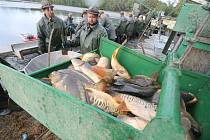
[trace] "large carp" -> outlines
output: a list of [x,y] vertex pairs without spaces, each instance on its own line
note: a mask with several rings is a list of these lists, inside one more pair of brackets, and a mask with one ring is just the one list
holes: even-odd
[[82,73],[73,69],[67,68],[69,69],[65,69],[57,71],[52,72],[49,77],[51,80],[52,85],[56,88],[60,89],[60,90],[70,94],[71,95],[85,102],[87,102],[88,97],[86,96],[84,88],[84,84],[89,84],[94,82],[88,77]]
[[126,106],[124,101],[123,100],[118,98],[116,99],[111,96],[108,94],[104,92],[98,90],[94,88],[90,85],[86,85],[85,88],[87,92],[85,93],[89,95],[90,104],[95,106],[101,109],[106,112],[111,114],[115,116],[126,114],[127,114],[128,110]]
[[156,115],[157,105],[154,104],[140,98],[133,96],[124,94],[114,93],[112,96],[116,98],[117,97],[121,98],[125,103],[127,108],[130,112],[138,117],[139,117],[147,121],[151,121]]
[[76,70],[80,71],[85,74],[96,83],[97,83],[101,82],[102,78],[97,74],[93,71],[91,70],[91,66],[87,63],[86,63],[79,59],[72,59],[71,61],[73,66]]
[[116,71],[118,75],[124,78],[128,79],[132,78],[131,77],[127,70],[119,63],[117,59],[117,55],[120,49],[120,47],[118,48],[114,51],[112,55],[111,64],[112,68]]

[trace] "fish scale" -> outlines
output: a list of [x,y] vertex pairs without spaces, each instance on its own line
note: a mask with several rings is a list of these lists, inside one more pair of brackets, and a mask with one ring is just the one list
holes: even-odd
[[50,78],[53,86],[65,92],[66,92],[71,95],[85,102],[89,103],[87,95],[86,96],[85,91],[83,85],[86,84],[90,84],[94,82],[85,75],[77,71],[70,68],[67,69],[65,69],[53,72],[50,74]]
[[125,102],[128,109],[133,114],[145,120],[150,121],[155,117],[157,108],[157,105],[154,104],[146,101],[140,98],[133,96],[124,94],[116,93],[112,95],[115,97],[119,97],[122,98]]

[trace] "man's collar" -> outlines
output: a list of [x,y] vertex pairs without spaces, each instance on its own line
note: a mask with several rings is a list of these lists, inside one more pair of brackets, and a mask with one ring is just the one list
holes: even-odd
[[55,22],[54,18],[55,20],[55,16],[53,16],[49,19],[45,14],[44,16],[44,21],[47,23],[51,22]]
[[93,31],[96,27],[97,29],[97,27],[99,24],[99,22],[98,22],[93,26],[89,26],[91,25],[87,24],[87,28],[90,29],[90,27]]

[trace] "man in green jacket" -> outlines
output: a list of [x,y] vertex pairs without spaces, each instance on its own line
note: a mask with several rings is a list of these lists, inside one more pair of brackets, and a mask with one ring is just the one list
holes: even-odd
[[80,46],[80,51],[81,53],[85,53],[91,51],[92,51],[99,48],[100,42],[100,38],[102,37],[106,37],[108,36],[106,31],[105,28],[100,25],[98,21],[99,12],[97,8],[94,7],[87,10],[87,23],[77,32],[75,37],[70,43],[70,45],[71,47],[76,46]]
[[117,41],[117,42],[121,44],[124,40],[125,38],[125,32],[127,24],[127,19],[124,15],[124,13],[122,10],[120,13],[120,18],[119,23],[116,29]]
[[81,14],[82,19],[77,26],[75,30],[75,34],[76,33],[86,24],[87,24],[87,10],[83,10],[82,15]]
[[66,40],[65,25],[63,21],[61,19],[54,15],[53,8],[54,7],[51,3],[46,0],[43,0],[42,2],[42,6],[41,8],[44,14],[44,15],[39,21],[37,24],[37,30],[38,42],[39,52],[42,53],[46,53],[48,50],[48,45],[52,29],[54,29],[54,31],[52,35],[51,43],[51,47],[50,49],[51,51],[55,51],[60,49],[66,45]]
[[115,41],[116,37],[115,27],[114,26],[111,20],[108,16],[108,15],[103,12],[105,11],[101,11],[100,14],[100,16],[99,21],[102,26],[106,29],[108,36],[108,37],[110,40]]
[[134,35],[135,22],[133,16],[132,12],[131,14],[130,12],[129,16],[126,28],[125,32],[127,36],[128,40],[129,40],[133,39]]

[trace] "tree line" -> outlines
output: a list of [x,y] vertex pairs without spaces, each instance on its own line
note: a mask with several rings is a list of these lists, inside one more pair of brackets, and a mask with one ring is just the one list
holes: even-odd
[[[176,17],[178,14],[180,9],[183,4],[184,0],[179,0],[178,4],[175,7],[173,2],[169,2],[168,4],[164,3],[159,0],[97,0],[99,1],[99,5],[98,3],[100,9],[111,11],[132,11],[133,5],[135,3],[142,3],[140,7],[140,10],[143,14],[149,11],[148,10],[148,8],[150,9],[156,11],[161,11],[165,12],[165,15],[169,15],[173,17]],[[52,3],[62,5],[72,6],[88,8],[89,7],[87,3],[88,0],[50,0]],[[29,0],[31,1],[40,2],[40,0]]]

